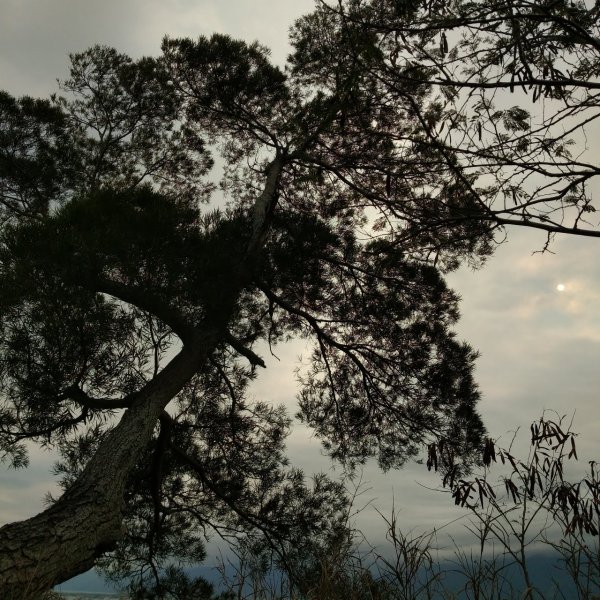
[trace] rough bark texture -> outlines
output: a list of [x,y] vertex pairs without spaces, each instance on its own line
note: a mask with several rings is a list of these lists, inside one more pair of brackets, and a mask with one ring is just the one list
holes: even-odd
[[[32,518],[0,527],[0,600],[38,600],[54,585],[90,569],[101,554],[112,547],[122,537],[122,518],[125,484],[142,450],[150,440],[159,417],[165,407],[199,369],[218,343],[227,339],[225,323],[205,323],[198,328],[181,321],[177,314],[174,323],[172,311],[164,311],[143,305],[171,325],[184,341],[184,349],[151,381],[137,395],[117,426],[105,437],[96,453],[72,487],[51,507]],[[278,155],[269,165],[264,188],[254,205],[253,234],[245,257],[241,257],[240,272],[231,275],[241,289],[247,276],[244,271],[260,249],[269,226],[270,217],[277,202],[277,189],[285,161]],[[139,304],[134,296],[122,298],[133,304]],[[120,289],[107,291],[121,297]],[[235,298],[229,298],[231,305],[235,305]]]
[[0,529],[0,599],[5,600],[36,600],[55,584],[90,569],[99,555],[112,546],[123,535],[121,530],[124,486],[140,452],[150,439],[160,414],[165,406],[193,375],[218,340],[216,333],[206,337],[201,344],[197,342],[192,350],[184,349],[139,395],[118,424],[106,437],[78,480],[58,501],[45,511],[27,520],[7,525]]

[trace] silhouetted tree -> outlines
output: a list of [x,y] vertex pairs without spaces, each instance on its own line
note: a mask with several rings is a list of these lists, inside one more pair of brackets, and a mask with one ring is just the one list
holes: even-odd
[[[354,70],[361,82],[369,81],[379,110],[373,115],[378,135],[396,146],[392,161],[377,164],[380,184],[376,189],[366,181],[368,192],[393,198],[393,206],[403,205],[399,215],[414,226],[407,233],[428,235],[433,227],[465,226],[466,219],[499,233],[507,226],[524,226],[547,231],[549,242],[557,232],[599,237],[592,194],[595,179],[600,171],[591,139],[597,126],[600,56],[599,6],[581,1],[547,0],[430,0],[409,3],[402,0],[342,0],[330,3],[318,0],[318,10],[298,21],[292,37],[296,42],[295,71],[332,90],[347,84],[341,73]],[[409,160],[416,144],[426,158],[428,178],[415,180],[405,175],[404,160]],[[402,111],[404,128],[397,128],[398,112]],[[415,204],[428,213],[414,215]],[[402,204],[396,200],[409,197],[414,201]]]
[[[495,229],[504,225],[476,184],[486,165],[465,164],[466,147],[430,135],[449,111],[433,100],[435,85],[422,79],[429,66],[412,65],[419,76],[405,76],[397,86],[380,44],[389,38],[362,16],[390,18],[391,4],[367,4],[358,16],[324,6],[296,24],[288,72],[271,65],[266,49],[218,35],[193,41],[165,39],[162,57],[136,61],[100,46],[72,57],[71,77],[61,85],[66,96],[43,101],[0,95],[0,194],[2,229],[0,236],[0,448],[16,467],[27,465],[26,440],[58,449],[64,494],[39,516],[0,528],[0,590],[3,598],[33,598],[52,585],[89,568],[109,550],[106,567],[118,576],[138,572],[143,582],[150,576],[157,595],[169,586],[194,586],[174,571],[160,572],[172,557],[201,560],[205,528],[236,534],[258,532],[283,554],[293,540],[327,530],[342,520],[346,501],[341,486],[319,475],[309,487],[300,471],[287,466],[283,444],[292,422],[283,408],[248,400],[244,390],[264,363],[258,352],[297,336],[313,340],[311,366],[301,373],[300,417],[316,431],[330,455],[350,467],[375,456],[383,468],[399,467],[424,445],[439,448],[439,463],[453,476],[475,460],[485,431],[474,407],[479,396],[472,378],[474,351],[456,340],[451,330],[458,317],[457,298],[445,285],[440,270],[455,268],[462,260],[480,261],[493,250]],[[205,206],[217,192],[211,154],[221,157],[220,209]],[[424,12],[420,8],[399,13],[407,24]],[[506,127],[507,144],[523,127]]]

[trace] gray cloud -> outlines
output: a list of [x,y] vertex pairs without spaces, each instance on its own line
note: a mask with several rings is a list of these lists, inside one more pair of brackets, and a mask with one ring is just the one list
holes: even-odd
[[279,63],[284,61],[288,50],[287,41],[288,27],[296,17],[310,10],[313,4],[312,0],[293,0],[241,2],[237,0],[165,0],[106,0],[102,2],[91,0],[8,0],[3,3],[0,25],[0,86],[14,94],[46,95],[56,89],[55,80],[66,76],[68,67],[68,54],[81,51],[95,44],[109,45],[135,57],[158,54],[163,36],[192,36],[221,32],[252,41],[257,39],[272,50],[273,59]]

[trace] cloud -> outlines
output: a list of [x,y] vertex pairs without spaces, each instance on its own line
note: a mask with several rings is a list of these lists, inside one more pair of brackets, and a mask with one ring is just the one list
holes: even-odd
[[25,518],[35,515],[46,507],[44,500],[48,492],[54,495],[58,494],[58,486],[49,473],[56,459],[55,454],[30,445],[30,465],[27,469],[7,470],[5,465],[0,463],[0,524]]
[[[497,436],[521,426],[527,428],[530,421],[539,417],[544,409],[553,409],[562,414],[571,414],[576,411],[575,430],[579,431],[587,449],[598,454],[596,428],[598,424],[597,391],[599,383],[597,361],[600,351],[600,317],[598,310],[600,295],[600,265],[596,258],[597,240],[564,236],[557,238],[550,248],[553,253],[532,253],[542,247],[544,241],[532,231],[511,232],[508,243],[500,247],[495,255],[483,269],[474,273],[465,269],[451,275],[450,282],[462,295],[462,318],[457,328],[459,335],[481,351],[481,356],[477,363],[477,378],[484,396],[480,408],[485,422],[492,433]],[[565,284],[565,292],[556,291],[557,283]]]
[[3,3],[0,24],[0,46],[2,87],[14,95],[29,95],[45,96],[56,90],[56,78],[66,78],[68,71],[68,54],[82,51],[95,44],[110,45],[133,57],[159,54],[163,35],[195,37],[220,32],[251,41],[257,39],[272,50],[273,60],[282,65],[289,50],[287,43],[288,26],[296,18],[312,8],[312,0],[288,0],[275,3],[265,0],[243,3],[236,0],[168,0],[161,2],[157,0],[106,0],[102,2],[83,2],[79,0],[8,0]]

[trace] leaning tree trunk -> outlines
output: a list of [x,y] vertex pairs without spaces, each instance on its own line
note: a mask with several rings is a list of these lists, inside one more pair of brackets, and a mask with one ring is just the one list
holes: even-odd
[[0,600],[36,600],[54,585],[90,569],[102,552],[112,547],[122,536],[122,514],[125,483],[144,447],[150,440],[159,416],[166,405],[196,372],[210,350],[214,347],[214,341],[206,343],[191,350],[185,349],[167,365],[163,371],[143,389],[117,425],[104,439],[97,452],[72,487],[50,508],[27,520],[6,525],[0,529]]
[[[189,343],[159,374],[142,389],[117,426],[107,435],[81,475],[63,496],[47,510],[25,521],[10,524],[0,528],[0,600],[37,600],[54,585],[90,569],[103,552],[113,547],[122,536],[122,519],[125,484],[141,452],[150,440],[159,417],[165,407],[199,369],[223,337],[225,316],[221,314],[221,320],[199,330],[175,318],[174,331],[182,328]],[[260,251],[269,228],[273,210],[277,203],[277,192],[285,158],[278,153],[267,168],[264,188],[254,203],[252,233],[245,256],[241,260],[238,271],[230,275],[242,290],[248,266]],[[154,312],[144,304],[144,298],[137,294],[122,299]],[[174,315],[170,312],[155,315],[169,323]],[[118,296],[121,285],[104,291]],[[230,288],[231,297],[227,299],[233,307],[235,285]]]

